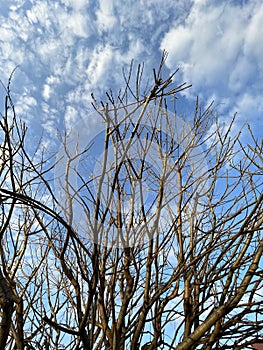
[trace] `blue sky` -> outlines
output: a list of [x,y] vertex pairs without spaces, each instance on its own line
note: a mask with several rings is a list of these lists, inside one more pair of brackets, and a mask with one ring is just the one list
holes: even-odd
[[[238,115],[236,120],[237,128],[249,121],[257,137],[263,138],[262,122],[263,108],[263,0],[233,0],[98,0],[1,0],[0,5],[0,78],[5,85],[13,69],[19,65],[13,78],[12,91],[17,113],[28,125],[29,140],[35,147],[39,138],[43,133],[43,144],[52,151],[57,144],[57,129],[71,129],[83,118],[88,126],[86,131],[87,137],[93,137],[98,129],[98,118],[91,107],[91,91],[99,99],[106,100],[105,92],[111,87],[115,93],[123,86],[122,67],[127,70],[132,59],[137,64],[145,62],[145,76],[152,76],[152,67],[158,67],[163,49],[169,54],[166,64],[167,75],[179,67],[179,72],[175,78],[178,83],[185,82],[192,84],[192,88],[184,93],[179,104],[181,113],[193,111],[196,95],[204,107],[214,100],[219,113],[219,118],[228,123],[236,111]],[[0,86],[0,107],[2,113],[5,90]]]
[[[223,121],[228,122],[234,112],[238,112],[237,122],[241,126],[246,120],[250,122],[258,137],[262,137],[263,87],[263,5],[261,0],[240,1],[194,0],[161,1],[153,0],[142,1],[98,0],[4,0],[0,4],[0,78],[5,84],[14,67],[19,65],[13,80],[12,90],[18,114],[27,122],[31,134],[36,137],[44,131],[46,147],[51,146],[56,138],[56,129],[71,128],[81,118],[90,118],[91,131],[96,122],[90,103],[90,93],[93,92],[98,99],[105,99],[105,92],[110,88],[118,90],[123,85],[122,68],[129,66],[131,59],[137,64],[145,61],[145,75],[152,75],[152,68],[158,66],[163,48],[168,51],[167,70],[174,70],[179,67],[178,83],[185,81],[193,85],[180,104],[180,112],[189,111],[197,94],[205,107],[213,98]],[[1,88],[0,95],[2,100],[5,91]]]

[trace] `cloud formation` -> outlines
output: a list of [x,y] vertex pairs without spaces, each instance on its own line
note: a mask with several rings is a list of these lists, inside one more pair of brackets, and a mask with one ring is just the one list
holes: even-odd
[[123,83],[122,74],[123,66],[127,69],[132,59],[137,63],[145,62],[146,75],[152,74],[152,68],[158,65],[162,50],[166,49],[169,53],[167,64],[168,69],[181,68],[181,76],[177,78],[179,82],[186,81],[193,84],[189,97],[199,95],[205,102],[214,97],[217,103],[224,103],[224,112],[240,111],[245,116],[253,112],[252,121],[256,123],[263,108],[260,96],[262,89],[262,55],[263,47],[260,43],[262,36],[263,6],[260,1],[226,1],[222,2],[201,0],[168,2],[162,3],[156,0],[143,1],[83,0],[7,0],[1,2],[0,9],[0,77],[5,83],[15,66],[20,65],[14,77],[13,90],[19,114],[37,129],[43,128],[52,139],[56,133],[56,128],[64,126],[70,128],[78,118],[88,118],[90,109],[90,93],[94,92],[98,99],[105,97],[105,91],[111,88],[118,90]]
[[216,99],[217,103],[224,103],[223,109],[232,112],[237,111],[243,116],[243,120],[252,119],[256,123],[256,117],[263,112],[262,94],[263,84],[262,76],[263,68],[262,54],[263,50],[261,43],[263,35],[263,5],[261,1],[235,2],[212,2],[199,0],[195,2],[184,22],[179,25],[176,21],[162,39],[160,47],[166,49],[170,54],[167,63],[170,69],[178,62],[182,68],[182,75],[184,80],[191,81],[193,85],[192,94],[199,94],[205,99]]

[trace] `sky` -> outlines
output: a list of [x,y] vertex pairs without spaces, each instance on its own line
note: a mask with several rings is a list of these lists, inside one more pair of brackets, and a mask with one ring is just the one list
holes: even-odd
[[[91,106],[91,91],[100,100],[106,100],[105,92],[111,88],[115,93],[123,86],[122,68],[128,70],[132,58],[135,65],[145,62],[145,75],[151,77],[153,68],[158,66],[164,49],[169,53],[165,68],[168,75],[179,67],[179,71],[175,78],[178,83],[186,82],[193,86],[180,97],[180,113],[192,113],[197,94],[201,104],[206,107],[213,99],[221,120],[227,123],[237,111],[237,128],[249,122],[258,138],[263,139],[262,117],[263,113],[263,0],[97,0],[1,0],[0,5],[0,78],[5,86],[13,69],[18,66],[12,80],[11,90],[17,113],[26,123],[32,144],[37,144],[39,137],[43,134],[43,143],[48,148],[54,148],[57,143],[57,130],[71,129],[82,119],[87,120],[88,129],[84,132],[92,136],[97,129],[98,119]],[[4,88],[0,86],[0,110],[2,113],[5,93]]]
[[[181,98],[180,113],[192,111],[197,94],[203,106],[208,105],[213,99],[221,119],[228,123],[234,113],[238,113],[237,123],[239,127],[249,121],[257,136],[262,138],[263,86],[263,4],[261,0],[240,1],[196,0],[159,1],[155,0],[125,0],[6,0],[0,2],[0,79],[5,85],[13,69],[18,66],[12,81],[12,91],[17,113],[28,125],[32,140],[42,134],[47,148],[57,141],[57,130],[70,129],[82,118],[89,121],[89,132],[96,127],[97,120],[92,111],[90,95],[92,91],[99,100],[106,100],[105,92],[111,88],[116,92],[123,86],[122,69],[127,69],[133,58],[135,65],[144,62],[146,76],[152,76],[152,68],[158,67],[163,49],[168,52],[166,67],[168,73],[180,68],[175,78],[177,83],[186,82],[193,85]],[[1,110],[3,107],[4,88],[0,88]]]

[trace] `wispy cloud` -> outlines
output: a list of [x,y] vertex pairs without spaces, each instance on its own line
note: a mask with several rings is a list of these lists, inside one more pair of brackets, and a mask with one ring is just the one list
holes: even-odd
[[263,45],[260,46],[262,35],[263,6],[260,1],[249,1],[240,6],[239,2],[225,1],[220,4],[216,1],[179,1],[162,3],[156,0],[142,1],[124,1],[102,0],[98,1],[74,0],[35,0],[15,1],[7,0],[0,4],[0,47],[1,53],[0,78],[6,82],[15,65],[20,65],[13,82],[15,101],[19,108],[19,113],[38,130],[43,127],[51,137],[55,137],[56,129],[64,124],[69,129],[79,117],[88,118],[90,108],[90,94],[93,90],[100,100],[109,88],[118,90],[122,83],[122,67],[127,67],[132,59],[137,63],[144,61],[148,70],[145,75],[152,74],[150,70],[158,64],[162,50],[166,49],[169,53],[167,64],[169,69],[181,68],[181,79],[193,84],[191,95],[199,94],[205,102],[211,98],[217,98],[217,103],[224,102],[226,110],[231,114],[235,109],[246,115],[253,110],[252,120],[256,121],[263,108],[260,96],[262,89],[262,58]]
[[261,43],[263,35],[263,4],[259,1],[248,1],[241,5],[233,1],[220,3],[205,1],[195,1],[185,21],[179,25],[177,21],[164,36],[160,46],[169,52],[168,66],[171,68],[178,63],[182,66],[182,75],[184,79],[193,83],[192,95],[200,94],[204,99],[215,98],[217,102],[226,104],[223,108],[232,112],[237,111],[243,116],[244,120],[248,117],[256,122],[256,116],[263,112],[263,105],[261,99],[263,84],[262,76],[263,68],[262,58],[263,50]]

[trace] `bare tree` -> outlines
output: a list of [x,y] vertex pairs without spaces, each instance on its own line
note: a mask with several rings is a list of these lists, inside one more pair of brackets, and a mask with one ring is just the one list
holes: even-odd
[[159,68],[153,71],[153,85],[143,88],[143,66],[139,66],[134,76],[133,65],[125,78],[125,89],[116,96],[111,92],[107,94],[108,103],[98,103],[93,96],[95,111],[105,125],[104,131],[81,146],[81,140],[74,137],[88,125],[83,120],[71,134],[59,135],[62,148],[53,162],[38,150],[30,157],[26,145],[26,128],[17,120],[8,85],[5,114],[1,122],[1,257],[0,298],[1,316],[0,343],[2,349],[161,349],[248,349],[262,334],[263,325],[262,288],[262,250],[263,200],[262,181],[262,144],[251,135],[251,144],[243,147],[239,134],[235,136],[232,130],[234,120],[228,125],[221,125],[212,107],[202,110],[197,103],[192,117],[179,116],[171,107],[179,92],[189,87],[185,83],[175,87],[173,81],[175,73],[165,79],[161,75],[166,56],[165,52]]

